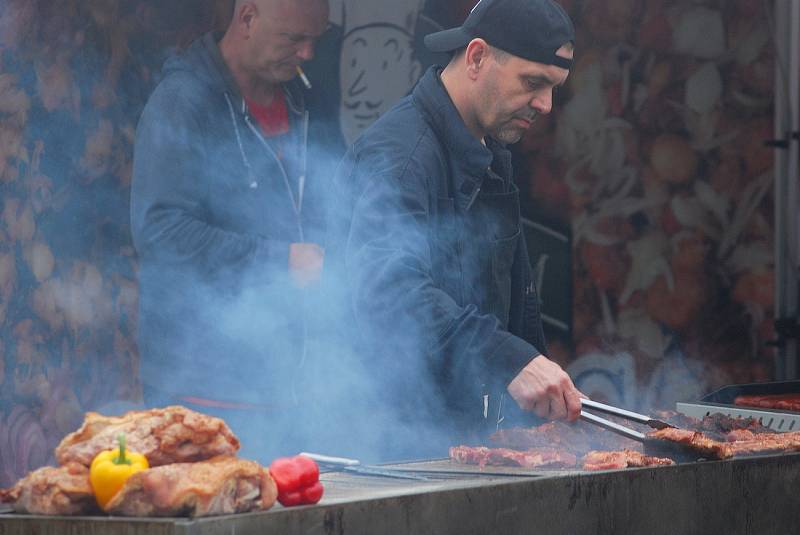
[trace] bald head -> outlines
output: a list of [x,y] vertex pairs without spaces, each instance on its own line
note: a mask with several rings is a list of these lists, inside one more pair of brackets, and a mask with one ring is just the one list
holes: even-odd
[[221,44],[223,55],[234,76],[247,95],[247,86],[260,85],[273,86],[295,77],[298,65],[313,58],[315,42],[328,26],[328,0],[237,0],[232,20]]
[[253,4],[260,12],[270,15],[277,15],[285,11],[294,6],[296,6],[308,11],[322,7],[326,10],[328,9],[328,0],[236,0],[234,10],[234,18],[244,4]]

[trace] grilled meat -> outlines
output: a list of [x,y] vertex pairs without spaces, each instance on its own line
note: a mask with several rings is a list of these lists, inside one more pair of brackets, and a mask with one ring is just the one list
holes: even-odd
[[701,432],[687,429],[667,428],[647,433],[648,438],[673,442],[681,445],[686,449],[695,452],[700,456],[707,458],[718,459],[725,459],[732,456],[727,443],[711,439]]
[[760,395],[747,395],[737,396],[734,400],[735,405],[751,407],[768,408],[792,411],[800,411],[800,393],[792,394]]
[[482,468],[486,466],[514,466],[526,468],[570,468],[575,466],[577,462],[576,456],[568,452],[557,450],[553,448],[533,448],[523,451],[501,448],[474,447],[464,446],[450,447],[449,454],[451,459],[462,464],[477,464]]
[[725,441],[729,442],[733,442],[747,440],[753,440],[758,436],[753,432],[746,429],[736,429],[738,430],[733,430],[725,434]]
[[[732,432],[745,430],[755,433],[774,433],[773,429],[763,426],[756,418],[744,418],[727,416],[721,413],[716,413],[697,419],[672,411],[658,411],[656,416],[679,428],[702,432],[711,438],[722,440],[731,440],[726,437]],[[735,432],[732,436],[738,436]]]
[[648,456],[636,451],[626,450],[620,451],[591,451],[582,459],[583,469],[592,471],[601,470],[621,469],[629,467],[640,467],[666,465],[671,465],[675,464],[673,459]]
[[727,446],[733,456],[743,456],[770,453],[779,452],[793,452],[800,451],[800,432],[789,432],[787,433],[755,434],[753,439],[739,440],[729,443]]
[[106,509],[110,514],[126,516],[190,516],[194,517],[245,512],[269,509],[277,499],[277,488],[268,470],[255,462],[228,456],[220,456],[201,462],[171,464],[136,473],[128,479],[123,487],[107,505]]
[[490,440],[500,446],[509,448],[524,449],[535,447],[557,448],[571,453],[579,457],[592,450],[606,449],[610,450],[633,449],[641,449],[641,445],[634,441],[596,427],[585,422],[578,422],[571,424],[560,422],[549,422],[533,428],[513,428],[496,432],[490,436]]
[[223,420],[195,412],[180,406],[171,406],[165,408],[130,412],[120,417],[107,417],[93,412],[87,413],[82,427],[64,438],[55,451],[58,462],[63,465],[74,461],[89,467],[92,460],[99,452],[116,447],[118,434],[125,433],[129,450],[144,454],[152,467],[173,463],[205,460],[218,455],[235,455],[239,448],[239,441]]
[[0,502],[10,503],[16,512],[45,515],[83,515],[99,512],[89,479],[89,469],[80,463],[71,463],[61,467],[45,467],[35,470],[19,481],[10,489],[0,491]]

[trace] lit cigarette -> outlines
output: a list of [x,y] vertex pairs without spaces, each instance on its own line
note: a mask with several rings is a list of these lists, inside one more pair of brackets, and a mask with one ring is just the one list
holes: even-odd
[[298,65],[296,68],[297,72],[303,83],[306,88],[307,89],[311,89],[312,85],[304,72],[300,66]]

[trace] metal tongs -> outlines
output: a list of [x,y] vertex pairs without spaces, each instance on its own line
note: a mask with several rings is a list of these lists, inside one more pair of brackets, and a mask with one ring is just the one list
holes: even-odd
[[[649,416],[627,410],[587,399],[581,399],[581,404],[584,409],[593,409],[600,412],[617,416],[646,425],[654,429],[674,428],[675,426],[661,420],[655,419]],[[598,416],[585,410],[581,410],[580,417],[584,420],[609,430],[615,433],[640,442],[645,442],[647,436],[643,433]]]
[[[677,462],[692,462],[704,457],[703,453],[694,448],[690,445],[656,438],[598,416],[581,409],[580,417],[584,420],[625,437],[642,443],[644,451],[648,455],[667,456]],[[676,428],[676,426],[649,416],[586,399],[581,399],[582,406],[587,409],[591,408],[598,411],[614,415],[646,425],[654,429]]]
[[360,475],[384,477],[400,479],[406,479],[422,481],[429,481],[430,478],[420,475],[406,472],[401,470],[362,465],[359,460],[346,458],[329,456],[314,453],[302,452],[299,454],[308,457],[317,462],[323,470],[348,472]]

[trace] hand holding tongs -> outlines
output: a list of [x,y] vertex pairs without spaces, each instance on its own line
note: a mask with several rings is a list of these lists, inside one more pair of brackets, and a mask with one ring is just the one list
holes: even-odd
[[[589,408],[647,425],[654,429],[674,428],[674,426],[666,422],[641,414],[587,399],[581,399],[582,407],[589,409]],[[643,442],[646,437],[644,433],[639,432],[596,415],[585,410],[581,410],[580,417],[584,420],[631,439]]]

